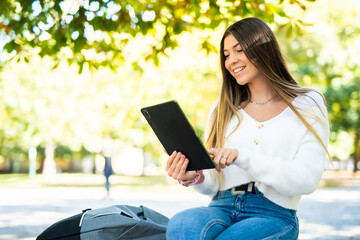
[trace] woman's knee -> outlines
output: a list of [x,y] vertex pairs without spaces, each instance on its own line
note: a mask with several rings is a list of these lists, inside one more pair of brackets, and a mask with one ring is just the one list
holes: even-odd
[[[212,239],[212,237],[216,237],[219,233],[228,227],[226,220],[221,218],[222,214],[216,211],[214,212],[215,209],[202,207],[201,208],[197,208],[186,210],[177,214],[171,218],[168,224],[167,229],[167,239],[189,239],[193,238],[200,239]],[[223,217],[225,218],[225,214]]]
[[169,222],[167,227],[168,231],[176,230],[177,231],[181,229],[182,230],[188,230],[198,224],[195,223],[199,220],[198,216],[205,210],[202,208],[196,208],[192,209],[189,209],[178,213],[171,218]]
[[195,209],[189,209],[178,213],[172,217],[168,223],[167,227],[166,236],[167,239],[187,239],[186,237],[194,231],[195,231],[194,226],[194,222],[192,221],[196,221],[197,217],[196,216],[196,212],[199,212]]

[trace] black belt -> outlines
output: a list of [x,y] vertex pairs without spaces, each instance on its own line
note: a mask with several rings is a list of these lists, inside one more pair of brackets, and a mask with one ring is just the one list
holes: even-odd
[[250,182],[250,183],[245,184],[234,187],[231,190],[231,194],[233,195],[244,194],[246,192],[252,193],[256,193],[255,188],[255,184],[254,182]]

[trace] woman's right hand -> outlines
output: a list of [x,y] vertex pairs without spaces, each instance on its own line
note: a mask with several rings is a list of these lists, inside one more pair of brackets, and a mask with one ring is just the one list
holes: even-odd
[[182,181],[186,181],[193,180],[196,176],[196,171],[186,171],[189,161],[190,160],[185,157],[185,155],[180,152],[178,152],[174,151],[169,157],[167,161],[166,168],[168,175],[176,180]]

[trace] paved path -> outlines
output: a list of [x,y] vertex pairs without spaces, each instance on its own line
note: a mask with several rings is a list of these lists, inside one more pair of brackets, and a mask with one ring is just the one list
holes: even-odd
[[[4,186],[0,188],[0,240],[28,240],[33,239],[47,227],[51,224],[66,217],[79,213],[82,209],[91,208],[97,208],[119,204],[125,204],[137,206],[144,205],[153,209],[169,217],[173,216],[177,212],[187,208],[207,205],[209,199],[190,190],[182,187],[174,187],[168,192],[135,192],[125,188],[113,188],[111,200],[104,199],[105,191],[101,188],[87,188],[55,187],[26,189],[22,188],[11,188]],[[347,240],[360,240],[360,186],[359,187],[335,188],[320,189],[310,195],[303,197],[299,208],[300,230],[300,239]]]

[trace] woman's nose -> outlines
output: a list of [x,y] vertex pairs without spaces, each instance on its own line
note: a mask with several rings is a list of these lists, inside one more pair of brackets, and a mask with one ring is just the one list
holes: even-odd
[[230,62],[229,60],[230,64],[238,62],[238,60],[236,56],[234,55],[236,54],[231,54],[229,57]]

